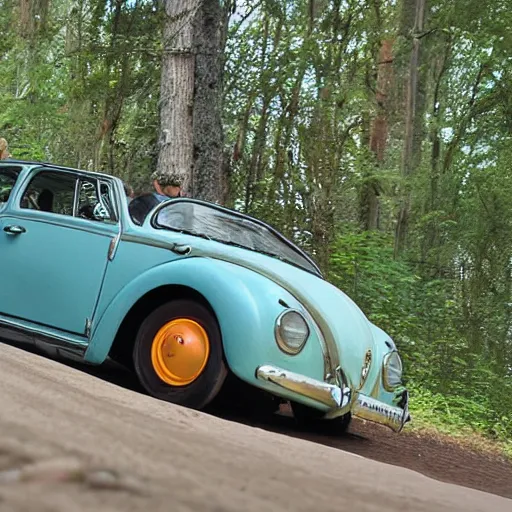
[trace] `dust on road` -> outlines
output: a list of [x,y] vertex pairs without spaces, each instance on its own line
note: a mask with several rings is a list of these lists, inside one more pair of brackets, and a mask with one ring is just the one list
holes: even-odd
[[120,387],[59,363],[5,344],[0,344],[0,511],[86,511],[111,510],[233,511],[290,510],[311,512],[316,509],[338,511],[346,505],[357,511],[507,511],[512,511],[512,500],[437,481],[410,470],[377,462],[337,449],[248,426],[154,400],[139,393]]

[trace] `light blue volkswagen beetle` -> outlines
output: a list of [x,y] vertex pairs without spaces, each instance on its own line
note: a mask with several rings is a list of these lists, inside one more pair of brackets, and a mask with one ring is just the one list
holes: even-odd
[[246,215],[209,203],[186,198],[170,200],[156,206],[139,226],[130,216],[122,181],[115,177],[51,165],[10,160],[0,163],[0,337],[15,341],[27,342],[81,361],[101,365],[108,357],[132,368],[146,391],[155,398],[202,410],[222,392],[230,378],[254,391],[254,408],[258,396],[272,397],[272,403],[290,402],[294,414],[300,421],[328,423],[343,432],[353,416],[383,424],[398,432],[410,418],[408,410],[408,393],[402,383],[402,363],[392,339],[368,320],[359,308],[344,293],[325,281],[313,260],[271,227]]

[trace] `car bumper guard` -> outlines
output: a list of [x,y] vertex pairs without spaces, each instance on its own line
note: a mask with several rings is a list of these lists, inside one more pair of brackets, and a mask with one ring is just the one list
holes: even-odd
[[264,365],[257,368],[256,375],[259,380],[270,382],[280,387],[308,398],[330,408],[325,418],[337,416],[350,411],[353,416],[387,426],[396,432],[400,432],[410,419],[408,408],[408,393],[404,390],[401,401],[402,407],[391,406],[366,395],[356,392],[356,398],[352,397],[353,391],[347,386],[339,386],[314,379],[270,365]]

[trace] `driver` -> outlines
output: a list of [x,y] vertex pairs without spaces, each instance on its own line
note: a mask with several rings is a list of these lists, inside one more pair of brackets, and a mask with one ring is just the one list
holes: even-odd
[[179,173],[175,172],[168,173],[155,171],[151,176],[152,183],[154,188],[154,192],[141,195],[131,200],[129,207],[129,214],[136,224],[142,225],[149,212],[158,204],[171,198],[182,197],[182,185],[183,181],[182,177]]

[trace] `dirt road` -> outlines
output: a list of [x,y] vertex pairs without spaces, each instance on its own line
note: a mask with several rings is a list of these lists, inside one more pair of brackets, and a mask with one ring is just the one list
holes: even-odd
[[336,449],[235,423],[161,402],[101,380],[51,360],[0,343],[0,511],[60,511],[64,512],[109,510],[194,511],[311,511],[316,509],[338,511],[349,505],[353,511],[460,511],[511,512],[512,500],[436,481],[409,470],[373,461]]

